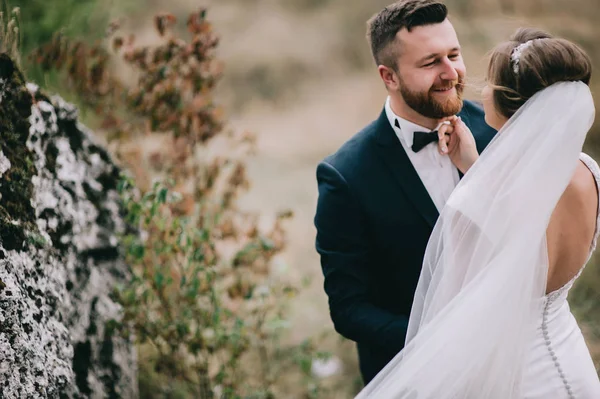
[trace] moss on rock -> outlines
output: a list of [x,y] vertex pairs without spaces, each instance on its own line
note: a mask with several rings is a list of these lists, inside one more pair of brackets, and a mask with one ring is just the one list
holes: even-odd
[[120,200],[116,188],[120,172],[110,156],[95,140],[93,133],[79,122],[76,108],[58,96],[47,97],[36,85],[25,82],[22,75],[7,55],[0,55],[0,398],[81,398],[100,397],[137,398],[135,349],[131,340],[117,335],[112,336],[105,330],[107,322],[120,319],[120,306],[110,297],[114,286],[125,282],[129,275],[129,269],[123,258],[118,237],[125,229]]
[[30,124],[28,120],[33,100],[26,88],[23,76],[7,54],[0,54],[0,149],[10,162],[11,166],[7,171],[2,174],[0,182],[0,240],[5,249],[22,249],[28,231],[36,231],[35,218],[35,212],[30,200],[33,193],[32,177],[37,173],[33,161],[33,155],[26,145],[29,135]]

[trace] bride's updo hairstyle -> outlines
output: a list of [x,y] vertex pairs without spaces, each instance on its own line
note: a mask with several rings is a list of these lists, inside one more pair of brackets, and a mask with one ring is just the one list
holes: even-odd
[[493,90],[493,99],[496,110],[508,119],[530,98],[539,91],[555,83],[565,81],[581,81],[589,85],[592,69],[590,57],[577,45],[565,39],[555,38],[543,31],[530,28],[520,28],[509,40],[496,46],[491,53],[487,76],[487,83]]

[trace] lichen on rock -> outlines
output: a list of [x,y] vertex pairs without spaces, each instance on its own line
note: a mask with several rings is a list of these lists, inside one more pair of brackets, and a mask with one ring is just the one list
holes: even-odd
[[[0,177],[1,177],[3,173],[10,169],[11,165],[10,160],[4,155],[2,151],[0,151]],[[1,196],[0,198],[1,200]]]
[[125,228],[117,187],[120,172],[108,153],[95,141],[92,133],[78,121],[77,109],[57,96],[47,97],[34,85],[25,83],[23,77],[8,56],[0,54],[0,357],[0,398],[45,398],[56,397],[99,398],[112,397],[135,398],[137,394],[136,361],[133,343],[113,333],[106,325],[108,321],[119,318],[120,307],[110,298],[111,289],[130,275],[120,250],[118,236]]

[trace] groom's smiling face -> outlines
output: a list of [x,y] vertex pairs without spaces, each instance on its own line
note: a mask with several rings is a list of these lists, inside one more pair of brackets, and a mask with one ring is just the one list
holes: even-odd
[[414,27],[409,32],[405,27],[397,33],[395,42],[390,45],[398,46],[398,59],[396,71],[396,84],[388,85],[389,90],[398,92],[401,101],[408,107],[427,118],[438,119],[458,113],[462,107],[462,93],[466,70],[462,57],[459,42],[451,22],[447,19],[440,23]]

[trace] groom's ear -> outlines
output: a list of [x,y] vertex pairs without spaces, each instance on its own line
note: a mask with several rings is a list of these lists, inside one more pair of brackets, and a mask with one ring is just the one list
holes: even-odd
[[383,65],[378,65],[378,71],[380,76],[387,88],[393,91],[397,91],[399,88],[399,78],[397,73],[391,68]]

